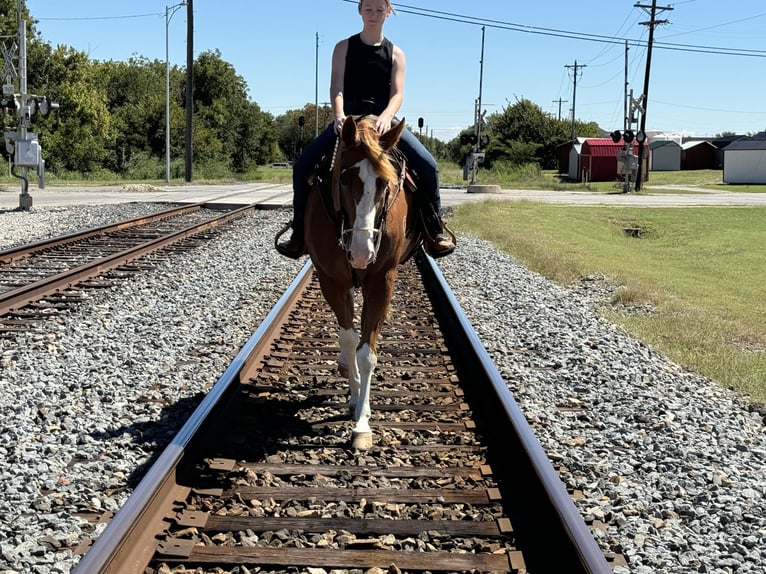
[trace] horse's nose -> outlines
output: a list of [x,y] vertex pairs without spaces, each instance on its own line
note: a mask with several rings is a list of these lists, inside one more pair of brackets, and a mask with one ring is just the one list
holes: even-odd
[[350,248],[348,251],[348,259],[354,269],[366,269],[368,265],[374,261],[375,257],[375,247],[370,240],[364,241],[358,240],[356,241],[352,241]]
[[365,269],[369,265],[372,260],[372,252],[354,252],[352,251],[348,253],[348,259],[352,267],[356,269]]

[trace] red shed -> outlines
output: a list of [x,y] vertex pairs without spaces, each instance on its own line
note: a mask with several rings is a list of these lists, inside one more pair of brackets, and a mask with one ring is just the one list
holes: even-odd
[[[615,144],[611,139],[601,138],[593,138],[585,141],[582,145],[580,160],[580,175],[582,181],[623,181],[623,175],[618,173],[617,152],[623,149],[623,140]],[[644,174],[644,180],[647,180],[648,162],[644,161],[642,167]],[[633,141],[633,153],[638,155],[638,143]],[[644,145],[644,151],[648,154],[649,145]]]

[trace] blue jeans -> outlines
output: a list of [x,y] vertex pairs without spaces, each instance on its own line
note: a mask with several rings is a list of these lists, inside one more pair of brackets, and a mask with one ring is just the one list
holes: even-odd
[[[435,159],[415,135],[409,129],[404,129],[397,146],[407,159],[408,165],[418,183],[418,192],[424,200],[432,206],[436,214],[441,214],[439,188],[438,167]],[[337,135],[334,130],[334,123],[330,123],[305,149],[293,166],[293,196],[294,218],[302,222],[310,190],[309,179],[324,156],[333,152]]]

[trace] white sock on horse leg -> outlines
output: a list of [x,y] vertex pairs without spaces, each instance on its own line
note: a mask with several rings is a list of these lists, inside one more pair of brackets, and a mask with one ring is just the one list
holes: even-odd
[[349,381],[350,399],[350,406],[356,405],[358,401],[360,384],[359,381],[359,372],[356,359],[356,349],[360,338],[353,328],[348,329],[340,329],[339,338],[340,354],[338,358],[338,364],[346,367]]
[[359,402],[356,406],[355,418],[357,422],[355,432],[370,432],[369,419],[371,415],[370,398],[370,390],[372,377],[377,363],[377,356],[366,343],[356,353],[356,361],[359,366],[360,382]]

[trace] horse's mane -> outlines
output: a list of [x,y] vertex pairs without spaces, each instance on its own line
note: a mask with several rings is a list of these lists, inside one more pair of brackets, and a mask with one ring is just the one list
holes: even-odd
[[367,157],[378,177],[390,182],[395,182],[399,176],[398,171],[389,153],[380,146],[379,135],[375,126],[375,117],[366,116],[357,121],[357,136],[360,144],[366,148]]

